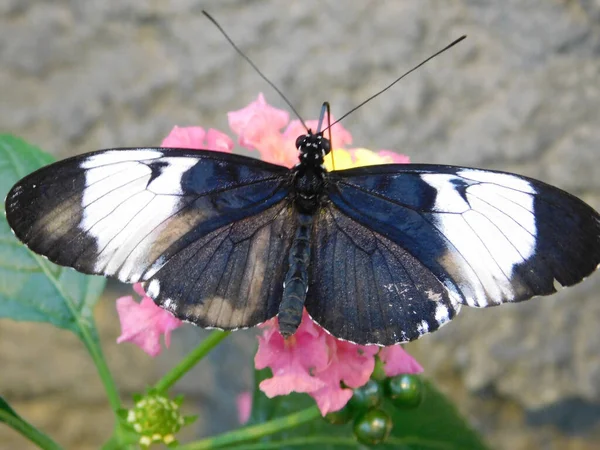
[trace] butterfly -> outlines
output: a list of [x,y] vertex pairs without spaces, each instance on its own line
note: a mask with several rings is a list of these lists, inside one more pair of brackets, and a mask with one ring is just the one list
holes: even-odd
[[362,344],[390,345],[414,340],[452,320],[462,306],[487,307],[554,293],[559,286],[572,286],[591,274],[600,265],[600,215],[583,201],[555,187],[527,177],[503,172],[445,165],[393,164],[327,171],[323,163],[331,145],[322,132],[307,132],[296,140],[300,162],[292,169],[243,156],[204,150],[153,148],[111,149],[80,155],[49,165],[21,179],[10,191],[6,200],[6,217],[16,236],[33,251],[58,264],[86,273],[107,276],[129,283],[142,282],[149,297],[178,318],[203,327],[230,330],[253,326],[277,316],[283,336],[292,336],[301,322],[303,306],[314,320],[335,337]]

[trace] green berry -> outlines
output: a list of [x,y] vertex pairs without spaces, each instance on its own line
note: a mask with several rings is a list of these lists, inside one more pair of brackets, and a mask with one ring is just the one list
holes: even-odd
[[372,409],[359,416],[354,423],[353,431],[355,436],[360,443],[367,445],[375,445],[384,442],[390,434],[393,423],[391,418],[385,411],[378,409]]
[[422,401],[424,392],[423,385],[420,376],[408,374],[403,374],[387,379],[385,383],[385,390],[387,396],[397,408],[416,408]]
[[381,404],[383,400],[383,391],[379,383],[373,380],[369,380],[364,386],[355,389],[352,397],[349,402],[354,409],[361,412],[366,410],[375,408]]

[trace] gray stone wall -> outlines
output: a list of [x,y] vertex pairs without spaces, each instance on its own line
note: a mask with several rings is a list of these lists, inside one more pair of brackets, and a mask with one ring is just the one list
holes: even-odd
[[[395,149],[411,156],[413,161],[477,166],[518,172],[563,187],[600,209],[600,4],[597,0],[505,0],[501,2],[468,0],[326,1],[200,1],[0,0],[0,131],[17,134],[60,157],[101,148],[158,144],[172,126],[196,124],[227,130],[226,112],[246,105],[262,90],[270,103],[283,107],[283,103],[230,47],[200,11],[207,8],[255,62],[286,94],[305,118],[314,118],[323,100],[329,100],[338,116],[415,64],[464,33],[468,40],[430,63],[344,121],[359,147]],[[496,449],[591,449],[600,446],[600,278],[596,275],[584,283],[552,297],[486,310],[466,310],[446,328],[409,346],[425,368]],[[95,449],[111,429],[111,420],[97,377],[81,346],[69,335],[46,326],[13,323],[0,320],[0,391],[25,416],[70,449]],[[178,387],[189,396],[188,407],[202,416],[195,434],[213,433],[235,426],[233,396],[249,383],[252,343],[247,332],[240,332]],[[143,390],[205,334],[190,326],[177,331],[171,350],[154,361],[129,345],[115,345],[119,325],[113,308],[114,288],[97,310],[107,356],[125,395]],[[12,431],[0,426],[0,450],[32,448]]]

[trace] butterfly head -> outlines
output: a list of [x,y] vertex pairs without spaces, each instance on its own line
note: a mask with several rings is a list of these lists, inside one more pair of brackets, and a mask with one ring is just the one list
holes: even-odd
[[314,134],[310,129],[307,134],[298,136],[295,144],[300,154],[299,156],[301,163],[309,164],[313,164],[315,163],[320,165],[323,163],[324,157],[331,151],[330,141],[320,133]]

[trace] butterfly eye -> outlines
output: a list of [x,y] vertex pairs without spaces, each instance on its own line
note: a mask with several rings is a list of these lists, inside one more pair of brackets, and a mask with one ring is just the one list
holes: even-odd
[[306,140],[306,136],[304,135],[299,135],[296,140],[295,145],[297,149],[300,149],[301,145],[304,144],[305,140]]
[[321,142],[321,147],[325,155],[326,155],[331,151],[331,147],[330,142],[328,139],[324,138],[322,138],[320,144]]

